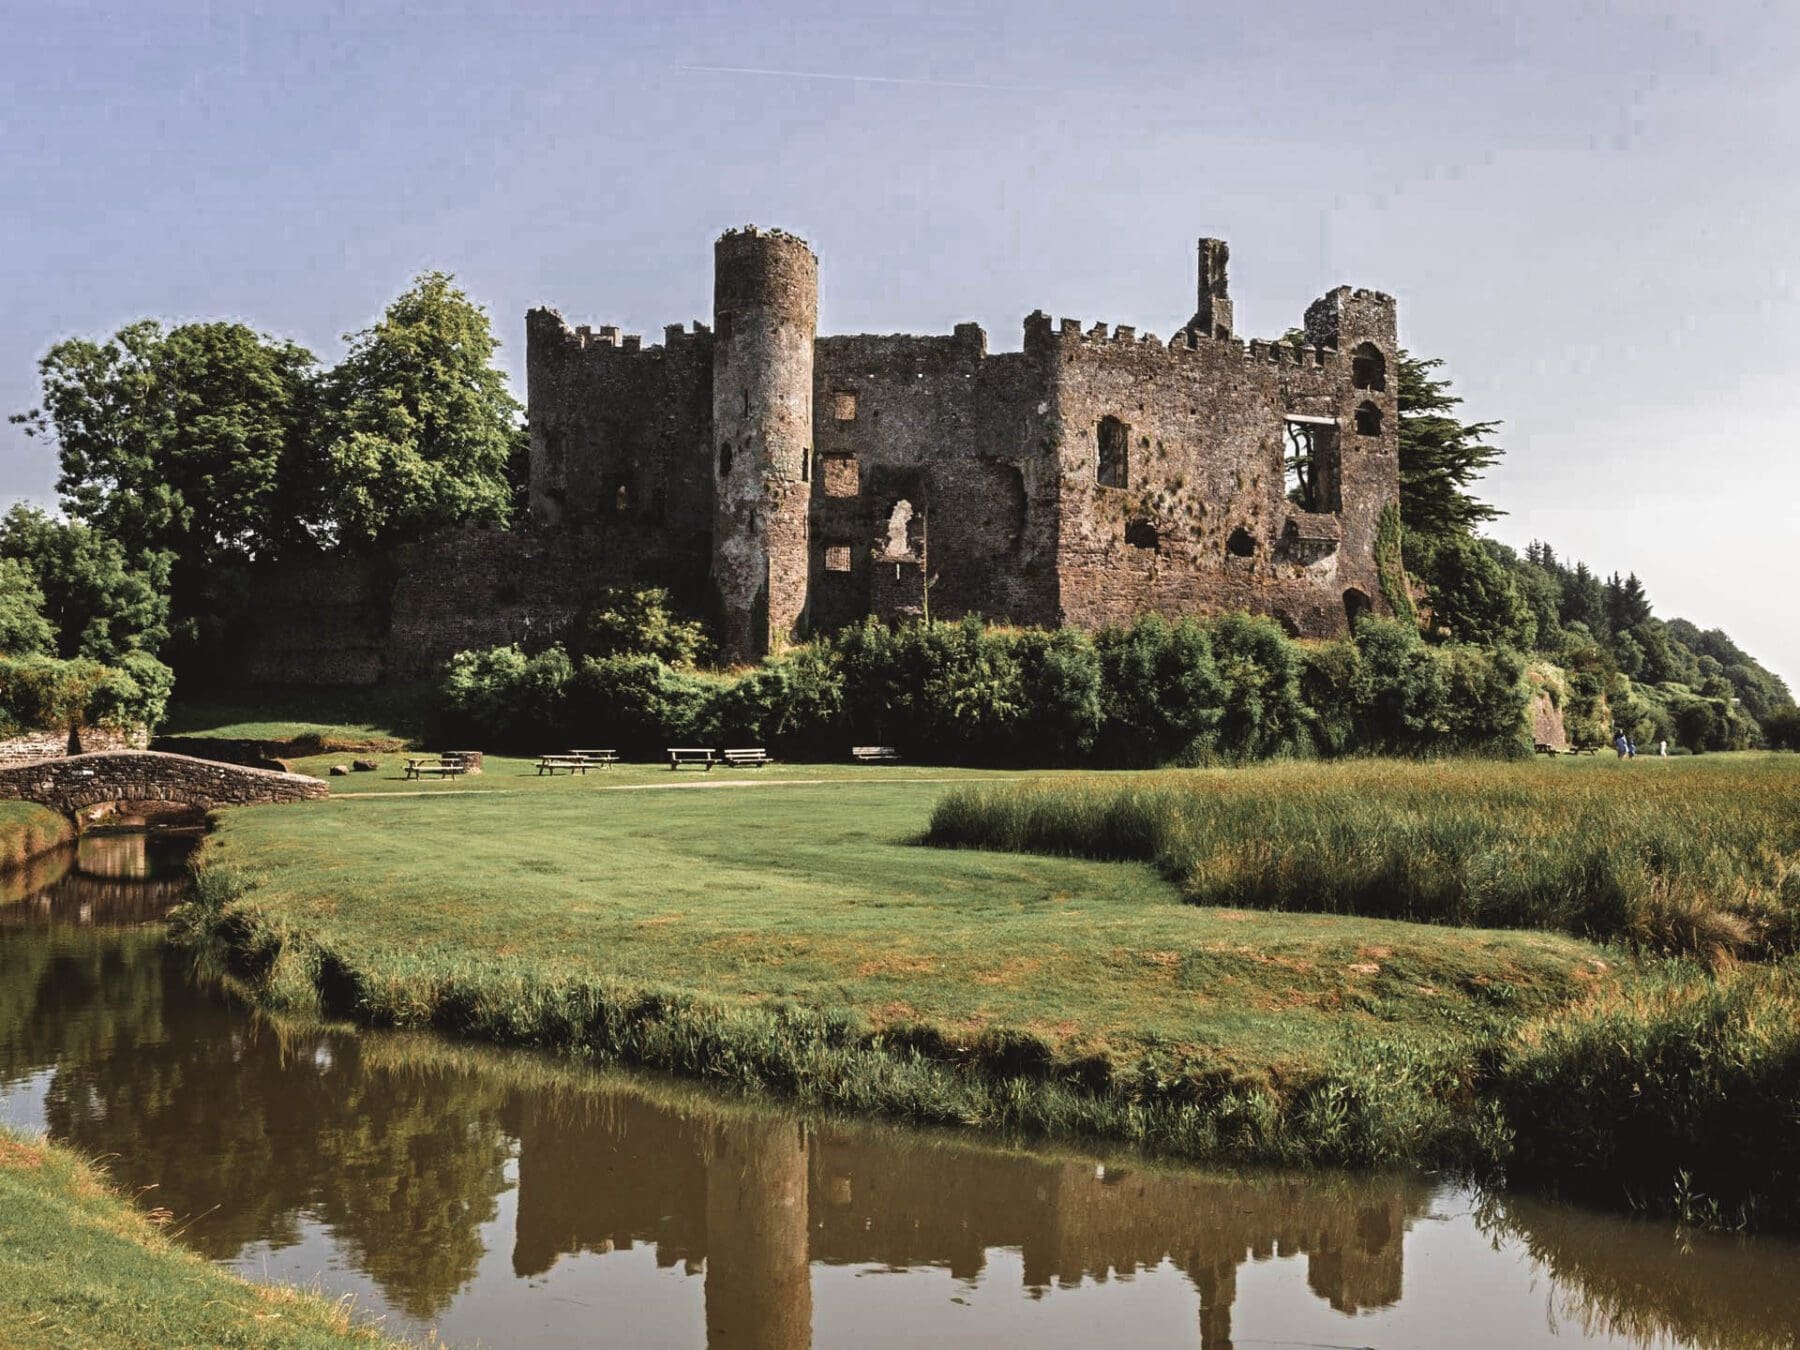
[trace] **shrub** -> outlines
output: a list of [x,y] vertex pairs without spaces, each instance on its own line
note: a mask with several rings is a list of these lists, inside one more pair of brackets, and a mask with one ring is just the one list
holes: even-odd
[[1204,750],[1205,739],[1219,723],[1223,693],[1207,632],[1188,618],[1172,623],[1156,615],[1146,615],[1124,629],[1106,629],[1095,638],[1103,675],[1098,752],[1108,762],[1123,765],[1149,765],[1194,762]]
[[569,725],[578,744],[615,748],[626,757],[653,757],[670,745],[691,742],[706,729],[703,724],[712,687],[700,677],[676,671],[651,656],[623,656],[600,659],[586,658],[575,671],[567,690]]
[[709,652],[704,624],[680,615],[669,593],[663,589],[608,588],[572,625],[566,641],[573,658],[637,655],[654,657],[676,667],[692,667]]

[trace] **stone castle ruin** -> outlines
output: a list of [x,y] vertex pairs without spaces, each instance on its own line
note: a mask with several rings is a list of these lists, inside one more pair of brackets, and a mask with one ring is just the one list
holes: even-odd
[[570,327],[550,308],[527,314],[530,520],[515,532],[470,531],[422,548],[385,570],[345,562],[289,571],[270,599],[292,619],[295,605],[342,631],[342,642],[286,643],[267,633],[253,661],[261,678],[349,683],[421,676],[455,651],[554,631],[603,585],[661,585],[716,621],[727,657],[749,661],[802,636],[862,619],[974,614],[1009,624],[1098,628],[1150,612],[1205,615],[1240,609],[1271,616],[1298,636],[1338,635],[1362,612],[1385,611],[1375,551],[1380,517],[1397,498],[1396,303],[1386,294],[1340,286],[1306,309],[1303,344],[1235,337],[1224,241],[1200,240],[1197,310],[1169,339],[1035,313],[1025,319],[1022,351],[990,354],[980,326],[959,323],[949,335],[818,335],[818,261],[805,241],[780,231],[744,228],[716,241],[713,325],[670,326],[657,346],[611,327]]

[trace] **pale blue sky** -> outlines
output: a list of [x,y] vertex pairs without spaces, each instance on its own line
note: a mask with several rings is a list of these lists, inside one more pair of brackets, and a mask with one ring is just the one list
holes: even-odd
[[[1793,594],[1800,352],[1800,10],[1760,3],[1324,4],[546,4],[20,4],[0,3],[0,412],[30,406],[39,354],[66,334],[104,335],[131,318],[233,317],[304,342],[328,361],[422,267],[447,268],[492,312],[520,393],[524,309],[539,303],[650,335],[710,311],[710,241],[720,229],[753,221],[802,233],[819,250],[824,331],[940,331],[974,318],[1006,349],[1033,308],[1167,334],[1192,312],[1194,237],[1229,238],[1240,332],[1273,337],[1341,281],[1397,293],[1405,345],[1446,359],[1475,416],[1503,418],[1507,457],[1487,493],[1510,512],[1493,532],[1519,546],[1536,535],[1603,570],[1637,570],[1659,612],[1718,626],[1798,684],[1800,645]],[[44,450],[0,425],[0,497],[53,498],[54,465]]]

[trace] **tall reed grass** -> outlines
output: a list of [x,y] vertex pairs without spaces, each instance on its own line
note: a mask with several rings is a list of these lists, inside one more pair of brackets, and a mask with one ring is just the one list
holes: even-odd
[[1800,764],[1771,756],[1741,761],[1550,764],[1364,762],[1165,775],[1118,786],[1101,778],[954,790],[936,806],[926,837],[931,844],[1151,862],[1176,882],[1195,904],[1359,915],[1458,925],[1559,930],[1660,953],[1765,958],[1793,952],[1800,940]]

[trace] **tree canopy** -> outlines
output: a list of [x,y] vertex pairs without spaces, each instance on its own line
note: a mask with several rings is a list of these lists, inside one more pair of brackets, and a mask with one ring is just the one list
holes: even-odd
[[515,493],[507,472],[522,438],[521,407],[508,391],[503,373],[491,363],[498,348],[486,314],[441,272],[427,272],[389,306],[381,322],[348,337],[350,353],[324,380],[329,413],[324,462],[328,516],[341,540],[363,542],[417,538],[433,529],[464,522],[506,523]]

